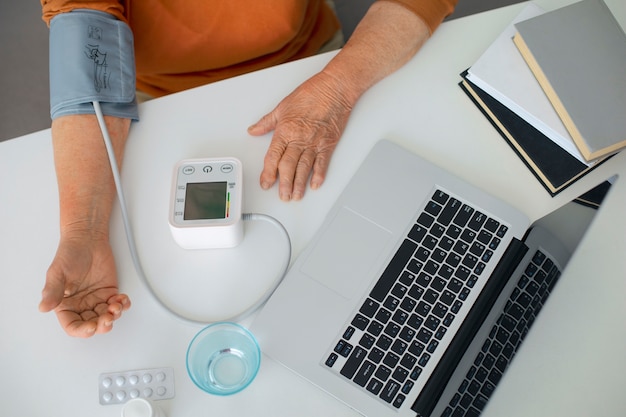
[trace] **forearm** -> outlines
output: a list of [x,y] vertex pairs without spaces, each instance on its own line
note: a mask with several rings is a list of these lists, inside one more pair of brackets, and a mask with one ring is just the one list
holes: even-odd
[[[87,233],[91,239],[108,239],[109,223],[112,208],[116,195],[111,169],[103,139],[96,117],[92,115],[75,115],[56,118],[52,124],[52,133],[55,167],[59,191],[61,238],[78,235],[84,237]],[[118,162],[121,165],[124,147],[131,120],[112,117],[105,117]]]
[[376,83],[399,68],[412,58],[430,36],[430,30],[426,23],[414,13],[401,5],[391,2],[381,1],[373,4],[355,30],[353,34],[344,47],[329,63],[323,72],[334,78],[341,86],[343,96],[352,106],[364,92]]

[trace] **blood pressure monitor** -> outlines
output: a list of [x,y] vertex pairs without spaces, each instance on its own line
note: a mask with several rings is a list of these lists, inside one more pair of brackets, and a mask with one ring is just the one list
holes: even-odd
[[190,249],[227,248],[237,246],[243,238],[242,205],[242,164],[237,158],[208,158],[206,159],[189,159],[181,161],[175,166],[172,184],[169,220],[170,228],[174,239],[181,248]]

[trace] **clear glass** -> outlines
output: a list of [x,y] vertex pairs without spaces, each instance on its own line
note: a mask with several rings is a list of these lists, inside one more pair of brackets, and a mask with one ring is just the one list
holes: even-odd
[[188,374],[192,380],[199,388],[208,393],[218,395],[230,395],[242,390],[250,384],[255,377],[260,366],[261,354],[259,346],[252,333],[239,324],[223,322],[209,325],[200,331],[191,341],[187,351],[186,361]]

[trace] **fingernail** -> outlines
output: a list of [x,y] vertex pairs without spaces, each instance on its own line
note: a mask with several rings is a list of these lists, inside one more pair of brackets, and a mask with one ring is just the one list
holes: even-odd
[[302,199],[303,195],[302,193],[298,192],[294,192],[292,196],[292,199],[296,201],[298,201]]
[[267,182],[262,182],[261,185],[262,189],[266,190],[270,188],[270,184]]
[[291,195],[288,193],[280,193],[280,199],[283,201],[290,201],[291,199]]

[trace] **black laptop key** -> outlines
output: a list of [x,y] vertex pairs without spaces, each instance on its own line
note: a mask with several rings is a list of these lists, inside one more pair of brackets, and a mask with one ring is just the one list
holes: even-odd
[[366,360],[363,364],[358,372],[354,378],[354,382],[360,386],[365,387],[367,383],[374,373],[376,369],[376,365],[371,362]]
[[490,397],[495,390],[495,385],[488,381],[482,386],[482,387],[480,392],[485,396],[488,398]]
[[409,394],[414,385],[414,383],[410,380],[409,380],[404,383],[404,384],[401,391],[405,394]]
[[[448,253],[447,251],[440,249],[435,249],[432,254],[432,259],[436,262],[434,263],[437,269],[439,268],[439,264],[440,264],[445,260]],[[433,275],[436,271],[436,269],[434,273],[433,271]]]
[[427,344],[433,335],[433,332],[430,331],[426,329],[422,328],[418,333],[416,337],[418,341],[423,342],[421,343]]
[[383,365],[381,365],[381,367],[380,365],[376,371],[375,376],[375,377],[384,382],[385,381],[390,377],[391,373],[391,369]]
[[407,322],[407,326],[408,325],[414,329],[419,329],[422,324],[424,319],[416,314],[412,314],[409,318]]
[[453,220],[454,224],[459,225],[457,226],[463,227],[467,224],[471,217],[474,211],[475,210],[466,204],[464,204],[461,209]]
[[488,380],[495,385],[497,385],[502,376],[502,373],[497,369],[492,369],[490,373],[489,372]]
[[394,399],[401,387],[400,384],[393,380],[389,380],[383,389],[380,395],[380,398],[389,403],[391,403]]
[[[396,339],[393,343],[391,347],[391,351],[401,356],[404,354],[408,346],[406,342],[400,339]],[[400,357],[397,357],[398,361],[399,361]],[[397,365],[397,360],[396,363]]]
[[395,311],[398,306],[400,302],[399,299],[392,296],[388,296],[385,300],[383,304],[384,307],[388,310],[392,312]]
[[399,368],[396,368],[392,376],[395,380],[401,383],[405,383],[403,382],[408,378],[409,372],[409,371],[401,367],[397,367]]
[[500,225],[500,223],[496,220],[492,218],[488,218],[484,225],[485,229],[486,229],[492,233],[496,233]]
[[437,238],[441,238],[444,234],[446,230],[445,227],[437,223],[435,223],[429,230],[430,233]]
[[421,213],[417,220],[417,224],[421,225],[427,228],[428,228],[434,223],[435,219],[435,218],[427,213],[423,212],[424,213]]
[[552,266],[554,265],[553,261],[551,259],[547,259],[542,266],[542,269],[547,272],[549,272],[552,270]]
[[413,368],[417,362],[417,358],[411,354],[410,353],[406,353],[403,357],[400,363],[404,368],[409,369],[413,369]]
[[542,252],[539,250],[537,250],[532,260],[534,264],[541,266],[545,260],[546,259],[546,255]]
[[443,207],[439,204],[433,201],[429,201],[426,205],[424,209],[424,211],[436,217],[440,212],[442,208]]
[[473,242],[477,235],[478,234],[474,231],[470,229],[464,229],[460,237],[465,242],[469,243]]
[[526,309],[530,304],[532,299],[530,295],[526,293],[521,293],[523,294],[520,294],[516,301],[523,309]]
[[[403,325],[409,317],[409,313],[403,309],[399,309],[392,315],[392,320],[396,323],[400,325]],[[404,304],[404,300],[401,306],[401,308]],[[408,311],[412,311],[412,309],[408,309]]]
[[482,230],[478,233],[477,240],[480,242],[486,245],[488,245],[492,239],[493,235],[492,234],[485,230]]
[[[468,408],[471,404],[473,400],[473,397],[469,394],[464,394],[461,399],[460,402],[460,406],[464,408]],[[464,414],[459,414],[462,415]]]
[[482,227],[486,220],[487,216],[482,213],[478,211],[475,211],[468,225],[469,228],[475,231],[479,231]]
[[447,226],[452,220],[460,208],[462,204],[460,201],[454,198],[451,198],[446,205],[443,210],[437,218],[437,221],[442,224]]
[[528,277],[532,278],[534,276],[538,269],[537,265],[533,264],[535,263],[530,263],[527,267],[525,271],[525,273]]
[[426,227],[419,224],[415,224],[412,228],[408,235],[408,237],[418,243],[420,243],[426,234],[428,229]]
[[370,321],[369,319],[360,314],[357,314],[351,323],[352,325],[361,330],[365,330],[367,327]]
[[462,232],[462,229],[457,226],[453,224],[454,225],[449,226],[447,230],[446,231],[446,235],[451,238],[454,239],[458,239]]
[[417,248],[417,245],[409,240],[405,239],[378,281],[369,295],[376,301],[381,302],[384,300],[396,281],[403,271],[405,266],[409,261]]
[[471,406],[466,412],[464,415],[466,417],[479,417],[481,412]]
[[446,236],[439,241],[438,246],[441,249],[447,252],[449,252],[453,246],[455,242],[454,240]]
[[[410,297],[405,297],[400,305],[401,309],[407,312],[411,312],[416,307],[417,303],[417,301],[409,296]],[[409,291],[409,295],[411,295],[411,291]]]
[[[539,290],[539,284],[537,284],[536,280],[528,284],[527,288],[526,286],[526,291],[530,296],[534,296]],[[537,274],[538,279],[539,278],[543,278],[544,277],[540,274]]]
[[404,401],[406,398],[404,395],[400,394],[399,393],[393,402],[393,406],[396,408],[400,408],[404,402]]
[[343,340],[339,340],[341,341],[338,341],[334,348],[334,352],[338,353],[345,357],[347,357],[352,350],[352,345]]
[[391,317],[391,312],[383,308],[376,313],[375,319],[382,323],[387,323]]
[[363,334],[359,342],[359,345],[367,349],[370,349],[374,344],[376,339],[371,335],[366,333],[364,334]]
[[452,305],[455,299],[455,295],[451,292],[447,290],[442,292],[440,300],[441,300],[441,302],[448,306]]
[[444,205],[448,199],[449,195],[443,191],[439,190],[436,190],[431,199],[442,205]]
[[365,359],[367,355],[367,351],[359,346],[357,346],[353,349],[352,353],[344,365],[340,372],[344,376],[349,379],[353,377]]
[[416,333],[415,330],[407,326],[402,329],[399,335],[400,338],[408,343],[412,341]]
[[383,332],[392,338],[394,338],[398,334],[400,330],[400,326],[392,322],[389,322],[385,328]]
[[379,303],[373,300],[368,298],[364,303],[360,309],[359,311],[366,316],[370,318],[372,318],[378,309],[380,305]]
[[439,295],[438,292],[434,291],[434,290],[429,288],[425,293],[423,296],[423,300],[430,304],[434,304],[436,300],[437,300]]
[[497,237],[493,237],[489,243],[489,249],[493,250],[497,249],[501,241],[502,240]]
[[374,347],[370,352],[368,355],[368,359],[369,359],[378,364],[379,363],[381,362],[384,356],[384,352],[378,348]]
[[546,281],[548,284],[548,291],[551,292],[556,282],[556,281],[560,275],[560,273],[556,267],[553,267],[546,279]]
[[413,259],[412,258],[407,266],[407,268],[411,273],[415,274],[418,274],[421,270],[423,267],[423,263],[414,258]]
[[468,253],[463,259],[462,264],[470,269],[473,269],[476,265],[478,261],[477,257],[473,255]]
[[431,305],[425,302],[421,301],[422,302],[419,302],[416,308],[415,312],[423,317],[427,316],[431,309]]
[[335,353],[331,353],[327,359],[325,363],[328,367],[332,367],[335,363],[338,358],[338,355]]
[[432,277],[425,273],[420,273],[416,279],[416,283],[420,286],[424,288],[427,288],[430,284]]
[[439,277],[437,277],[433,279],[430,285],[430,287],[434,289],[439,292],[440,292],[444,289],[447,282],[443,279]]
[[371,379],[366,388],[367,390],[377,396],[380,391],[381,391],[383,387],[383,383],[376,379]]
[[431,252],[431,251],[426,248],[422,247],[420,247],[415,251],[414,255],[416,259],[420,261],[425,262],[429,259]]
[[376,345],[378,347],[382,350],[386,350],[390,347],[393,342],[393,340],[386,336],[385,335],[381,335],[377,340]]
[[415,275],[407,271],[406,271],[400,276],[400,280],[399,281],[403,284],[407,286],[411,286],[415,279]]

